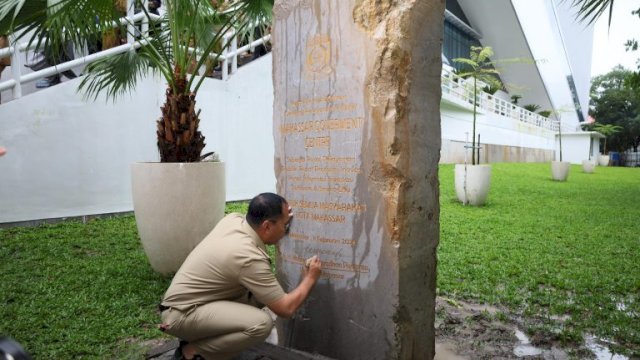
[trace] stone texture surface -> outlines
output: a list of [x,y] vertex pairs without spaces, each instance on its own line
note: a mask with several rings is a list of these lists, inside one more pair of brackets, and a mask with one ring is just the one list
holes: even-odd
[[339,359],[432,359],[434,354],[434,320],[436,273],[436,251],[439,234],[439,214],[437,166],[440,148],[440,96],[441,48],[444,2],[440,0],[409,1],[405,0],[280,0],[274,6],[274,78],[275,96],[274,113],[275,165],[279,193],[286,197],[296,212],[290,235],[279,243],[277,268],[281,282],[289,291],[299,283],[304,259],[318,254],[323,262],[323,275],[306,304],[293,319],[278,322],[280,345]]

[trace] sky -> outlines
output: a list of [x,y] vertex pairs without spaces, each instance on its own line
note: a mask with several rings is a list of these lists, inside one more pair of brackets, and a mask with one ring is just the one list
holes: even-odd
[[602,15],[600,19],[595,23],[591,76],[605,74],[618,64],[622,64],[626,68],[632,70],[637,70],[636,61],[640,56],[640,50],[627,52],[624,45],[626,41],[634,38],[640,41],[640,17],[637,15],[631,15],[631,11],[640,8],[640,1],[636,0],[615,0],[613,12],[613,16],[610,29],[608,27],[608,12]]

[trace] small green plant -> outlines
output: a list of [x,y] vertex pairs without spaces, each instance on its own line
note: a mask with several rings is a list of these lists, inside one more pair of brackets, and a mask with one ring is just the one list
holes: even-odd
[[594,130],[600,133],[605,136],[604,141],[603,149],[603,153],[606,155],[608,154],[607,147],[607,139],[612,135],[619,132],[624,129],[620,126],[611,124],[604,124],[598,123],[596,122],[593,127],[593,131]]
[[528,105],[523,105],[522,107],[527,110],[534,113],[540,109],[541,107],[540,105],[534,104],[526,104]]
[[519,98],[520,99],[523,97],[520,95],[513,95],[512,94],[511,99],[512,104],[517,105],[518,105]]
[[493,85],[487,85],[482,88],[482,91],[489,94],[493,95],[498,91],[502,89],[502,87],[496,86],[495,84]]
[[478,81],[484,82],[488,86],[501,88],[502,84],[497,76],[500,73],[495,69],[494,62],[489,58],[494,55],[491,47],[480,47],[472,46],[470,50],[470,58],[456,58],[452,61],[464,64],[464,70],[460,71],[459,76],[464,78],[469,77],[473,79],[473,117],[472,140],[472,165],[477,165],[476,154],[476,124],[478,101]]
[[479,161],[476,157],[476,127],[478,100],[478,82],[486,83],[486,87],[502,89],[503,85],[498,76],[499,72],[496,68],[499,63],[526,62],[526,59],[516,58],[509,59],[491,60],[494,53],[491,47],[485,47],[471,46],[469,58],[457,58],[453,59],[454,62],[462,64],[464,68],[457,74],[463,78],[473,78],[473,118],[472,141],[472,165],[476,165]]
[[551,110],[542,110],[538,112],[539,115],[545,117],[545,118],[549,118],[551,116],[552,112]]

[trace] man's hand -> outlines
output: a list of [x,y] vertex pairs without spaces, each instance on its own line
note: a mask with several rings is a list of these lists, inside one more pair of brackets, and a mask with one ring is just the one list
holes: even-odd
[[287,318],[292,317],[295,312],[302,304],[321,275],[321,263],[318,256],[314,256],[305,262],[305,266],[303,266],[304,276],[300,284],[292,291],[271,304],[267,304],[267,307],[272,311],[279,316]]
[[309,276],[313,279],[314,283],[318,280],[321,274],[321,263],[319,257],[316,255],[305,261],[305,267],[304,272],[305,276]]

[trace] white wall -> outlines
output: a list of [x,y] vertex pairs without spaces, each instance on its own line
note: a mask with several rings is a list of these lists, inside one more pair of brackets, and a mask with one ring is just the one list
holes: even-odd
[[227,201],[249,199],[261,192],[274,192],[276,181],[274,173],[274,146],[272,122],[273,114],[273,89],[271,73],[272,59],[270,54],[244,66],[227,81],[210,80],[205,83],[199,92],[198,105],[202,110],[201,126],[207,145],[203,152],[215,151],[226,164]]
[[[105,101],[85,102],[76,92],[79,78],[10,102],[0,106],[0,144],[8,149],[7,155],[0,159],[0,173],[2,180],[0,187],[0,223],[127,211],[133,210],[130,192],[130,164],[137,161],[158,161],[155,134],[155,119],[161,114],[159,109],[164,99],[164,84],[159,78],[148,78],[140,83],[131,96],[114,103]],[[197,105],[202,108],[201,125],[207,144],[205,151],[217,151],[227,167],[227,200],[248,199],[258,192],[275,190],[275,178],[273,172],[272,102],[271,57],[266,56],[245,66],[228,81],[207,80],[199,92]]]
[[[596,160],[599,153],[599,140],[602,135],[595,132],[571,132],[571,133],[562,133],[562,140],[563,160],[575,164],[582,164],[582,160]],[[559,149],[559,139],[557,135],[555,137],[555,143],[556,149]],[[559,153],[557,150],[555,160],[559,162]]]
[[[489,112],[482,111],[477,114],[476,127],[476,135],[481,134],[481,143],[523,148],[549,150],[554,150],[554,132]],[[458,143],[467,141],[471,142],[473,123],[473,115],[471,110],[457,104],[453,104],[454,98],[451,103],[446,100],[441,103],[441,126],[442,136],[441,163],[457,163],[464,160],[464,155]],[[443,93],[443,97],[448,96]]]

